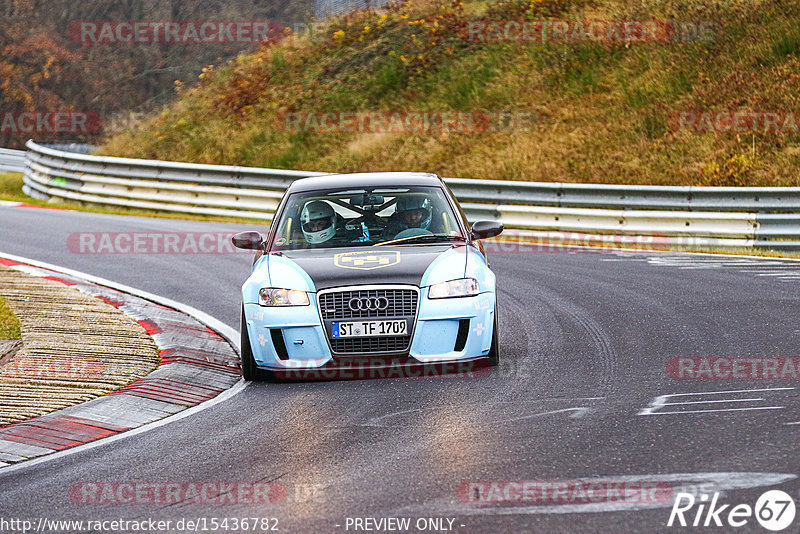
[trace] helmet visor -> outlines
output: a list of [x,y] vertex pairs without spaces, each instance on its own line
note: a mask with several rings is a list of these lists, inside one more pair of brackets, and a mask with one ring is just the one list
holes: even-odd
[[426,218],[428,214],[428,210],[424,208],[419,208],[417,209],[411,209],[400,212],[400,216],[403,222],[410,224],[419,224]]
[[316,219],[303,223],[302,227],[305,232],[318,232],[323,230],[327,228],[332,224],[329,218],[319,218],[321,219]]

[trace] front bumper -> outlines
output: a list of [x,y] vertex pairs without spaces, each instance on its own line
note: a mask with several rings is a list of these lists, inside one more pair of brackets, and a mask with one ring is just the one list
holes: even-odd
[[271,370],[289,370],[330,368],[348,362],[358,361],[360,367],[368,367],[373,358],[376,366],[384,367],[387,356],[400,365],[434,364],[450,362],[464,362],[486,357],[490,349],[494,326],[495,292],[487,292],[471,297],[444,299],[427,299],[427,288],[421,288],[418,309],[409,350],[389,355],[385,354],[335,355],[331,350],[314,294],[309,295],[312,304],[300,307],[271,308],[252,303],[244,303],[246,325],[254,359],[259,368]]

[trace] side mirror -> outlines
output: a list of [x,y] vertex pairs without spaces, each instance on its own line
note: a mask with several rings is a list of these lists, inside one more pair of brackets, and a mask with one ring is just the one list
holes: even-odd
[[472,239],[484,239],[496,236],[502,233],[504,229],[504,225],[497,221],[478,221],[473,224],[471,231],[471,235]]
[[254,250],[261,250],[265,244],[265,241],[262,235],[258,232],[252,231],[238,233],[232,236],[231,241],[236,248]]

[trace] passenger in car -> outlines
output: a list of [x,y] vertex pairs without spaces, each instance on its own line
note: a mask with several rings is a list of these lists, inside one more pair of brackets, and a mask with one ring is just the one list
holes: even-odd
[[409,195],[399,197],[396,204],[396,211],[390,217],[383,235],[386,238],[393,238],[400,233],[410,229],[419,229],[425,231],[423,233],[432,233],[433,206],[429,198],[425,195]]

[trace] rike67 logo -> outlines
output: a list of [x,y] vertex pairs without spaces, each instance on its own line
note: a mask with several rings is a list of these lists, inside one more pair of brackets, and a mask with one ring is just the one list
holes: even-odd
[[796,515],[796,506],[791,496],[781,490],[769,490],[761,495],[756,502],[754,507],[748,504],[719,504],[720,492],[715,492],[712,497],[705,493],[700,494],[697,499],[692,493],[678,493],[675,498],[669,518],[666,526],[721,527],[729,527],[738,528],[747,525],[754,517],[760,526],[771,531],[782,531],[791,525]]

